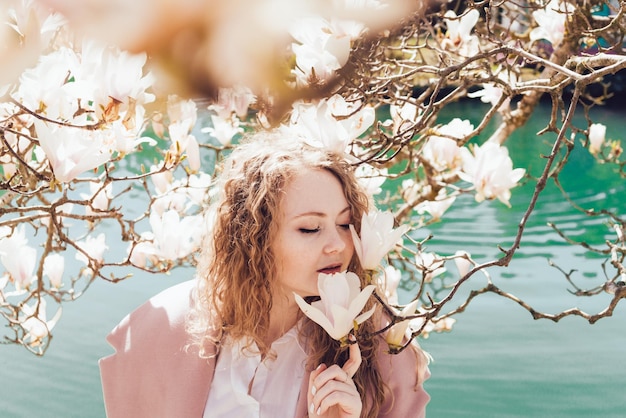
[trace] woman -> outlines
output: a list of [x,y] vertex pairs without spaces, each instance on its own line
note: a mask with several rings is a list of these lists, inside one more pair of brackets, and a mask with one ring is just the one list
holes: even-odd
[[[360,417],[422,417],[429,398],[421,386],[428,375],[425,355],[413,346],[396,355],[389,354],[383,337],[363,338],[344,347],[302,314],[294,300],[294,293],[306,298],[318,297],[317,278],[320,273],[330,274],[347,270],[361,274],[349,228],[350,223],[359,229],[361,216],[368,208],[369,200],[358,185],[351,166],[342,155],[309,146],[292,138],[283,138],[277,133],[267,133],[255,137],[234,150],[224,163],[219,185],[220,192],[196,281],[181,284],[161,293],[124,319],[107,338],[117,352],[100,362],[106,408],[108,417]],[[378,308],[374,316],[359,326],[359,336],[375,331],[385,324],[382,310]]]

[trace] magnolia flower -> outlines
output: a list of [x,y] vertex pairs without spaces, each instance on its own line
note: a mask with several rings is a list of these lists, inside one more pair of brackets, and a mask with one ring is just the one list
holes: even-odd
[[305,315],[322,327],[333,339],[341,341],[350,333],[356,324],[360,324],[366,320],[373,314],[375,307],[364,313],[360,314],[375,288],[375,285],[368,285],[361,291],[360,286],[360,281],[357,275],[351,272],[341,272],[343,273],[327,274],[320,273],[318,277],[318,288],[321,299],[309,305],[302,297],[294,293],[295,300],[298,305]]
[[421,328],[420,336],[425,339],[429,337],[430,332],[448,332],[452,330],[452,327],[456,321],[456,319],[449,317],[437,320],[436,322],[428,321],[424,326],[424,319],[420,317],[421,318],[416,318],[410,321],[409,326],[409,330],[406,332],[413,332]]
[[400,131],[411,126],[416,120],[419,114],[419,110],[417,106],[411,102],[405,101],[401,106],[394,104],[390,105],[390,113],[392,120],[392,129],[393,135],[397,135]]
[[361,225],[360,238],[352,224],[350,227],[357,255],[364,269],[373,270],[378,267],[382,259],[401,239],[402,235],[408,231],[409,227],[407,224],[394,229],[394,218],[392,213],[388,211],[384,212],[376,210],[363,215]]
[[152,232],[145,232],[141,234],[140,241],[130,243],[128,248],[129,258],[130,262],[135,266],[143,268],[150,262],[155,265],[158,260],[155,254],[157,251],[154,246],[153,243],[154,236]]
[[81,194],[81,197],[86,200],[92,200],[90,205],[85,207],[87,216],[97,216],[101,215],[103,211],[107,211],[111,200],[113,198],[112,187],[112,183],[108,183],[104,188],[100,182],[93,181],[89,182],[90,194]]
[[381,187],[386,180],[387,170],[386,168],[378,169],[367,163],[361,163],[354,172],[360,185],[368,195],[375,195],[383,191]]
[[254,94],[248,87],[241,85],[236,85],[228,88],[220,88],[218,91],[218,97],[217,102],[209,106],[209,110],[214,110],[221,119],[228,119],[233,113],[240,118],[244,118],[247,116],[249,107],[256,99]]
[[469,271],[472,266],[472,262],[470,260],[470,256],[467,252],[459,250],[455,254],[454,260],[458,271],[461,278],[465,276]]
[[509,200],[511,196],[510,189],[516,186],[518,181],[524,176],[525,170],[521,168],[513,169],[513,163],[509,156],[507,149],[494,142],[488,142],[480,146],[474,146],[471,153],[467,148],[462,148],[463,158],[463,168],[459,175],[460,178],[473,184],[476,189],[475,201],[480,202],[486,199],[492,199],[497,198],[506,205],[510,206]]
[[169,190],[173,180],[173,173],[169,170],[162,170],[162,166],[151,165],[150,172],[155,174],[151,174],[150,177],[155,187],[157,194],[165,194]]
[[115,138],[111,136],[109,130],[88,130],[70,127],[64,127],[54,124],[49,124],[36,120],[35,125],[40,145],[48,158],[56,179],[61,182],[69,182],[84,172],[98,167],[106,162],[111,158],[115,142]]
[[606,126],[600,123],[593,123],[589,128],[589,132],[588,136],[589,140],[589,151],[592,155],[596,155],[600,152],[601,148],[605,141],[606,130]]
[[151,209],[161,216],[166,210],[175,210],[181,214],[189,213],[194,207],[203,206],[207,198],[207,191],[211,184],[211,176],[205,173],[200,173],[196,176],[195,174],[181,180],[177,180],[163,186],[168,188],[164,190],[159,189],[160,194],[154,201]]
[[20,225],[9,237],[9,229],[3,229],[0,235],[0,260],[4,266],[10,278],[15,284],[17,290],[28,288],[34,278],[34,272],[36,261],[36,249],[28,246],[28,242],[25,236],[24,226]]
[[530,33],[530,40],[535,41],[541,39],[549,40],[553,47],[557,47],[562,42],[565,30],[565,22],[569,14],[574,13],[575,7],[567,1],[557,0],[551,0],[544,8],[534,11],[532,15],[538,26],[533,29]]
[[210,127],[202,128],[201,132],[209,134],[216,139],[223,145],[226,146],[231,144],[233,138],[237,135],[243,133],[243,128],[241,127],[241,123],[236,114],[231,114],[225,117],[223,117],[219,115],[211,115],[212,126]]
[[298,43],[293,43],[292,48],[296,62],[296,67],[293,72],[299,84],[304,85],[329,80],[339,68],[343,67],[347,61],[351,48],[351,41],[360,35],[363,25],[354,25],[352,21],[344,23],[339,20],[328,21],[320,16],[311,16],[296,21],[293,25],[290,33]]
[[57,253],[47,255],[44,261],[43,272],[49,279],[52,286],[58,289],[58,288],[62,287],[62,278],[64,270],[65,259],[62,255]]
[[199,215],[180,217],[179,213],[175,210],[168,210],[160,214],[153,210],[150,216],[150,223],[154,237],[153,243],[155,255],[167,260],[175,260],[185,257],[197,249],[200,243],[202,230],[203,218]]
[[176,95],[169,95],[167,102],[167,112],[170,122],[170,123],[187,121],[186,125],[192,128],[196,124],[197,118],[197,107],[195,101],[191,100],[185,100]]
[[375,122],[375,110],[370,106],[361,106],[361,102],[347,102],[339,93],[315,103],[294,102],[290,124],[288,129],[301,137],[311,145],[341,153],[345,151],[350,142],[365,132]]
[[[410,319],[406,319],[395,324],[387,331],[386,341],[390,347],[394,348],[398,348],[403,345],[403,341],[407,333],[408,328],[410,323]],[[402,317],[407,317],[407,316],[415,314],[416,309],[420,299],[416,299],[409,304],[404,307],[400,312],[396,311],[396,313]]]
[[80,261],[88,265],[90,264],[89,258],[93,259],[98,263],[102,263],[104,251],[108,248],[105,241],[105,233],[100,233],[97,237],[89,236],[86,239],[76,243],[79,248],[87,254],[80,251],[77,252],[75,258]]
[[455,118],[447,124],[437,127],[435,131],[438,135],[431,136],[426,143],[422,151],[422,156],[435,168],[440,171],[448,170],[452,171],[456,171],[461,168],[462,162],[461,149],[458,145],[455,139],[460,140],[471,133],[474,127],[468,120],[463,120]]
[[194,126],[193,121],[189,119],[184,120],[171,123],[168,127],[168,129],[172,143],[170,147],[170,151],[174,156],[179,156],[186,152],[190,167],[194,172],[200,169],[200,161],[199,146],[194,135],[190,133]]
[[435,253],[431,253],[419,252],[415,257],[416,267],[423,272],[423,280],[427,283],[431,282],[433,278],[447,271],[444,265],[444,261]]
[[[485,103],[489,103],[493,106],[497,105],[501,98],[503,93],[503,89],[499,84],[493,83],[483,83],[483,88],[484,89],[468,93],[466,97],[473,98],[480,98],[481,102]],[[514,85],[517,81],[517,77],[514,72],[505,71],[498,73],[498,78],[510,85]],[[498,109],[500,112],[508,107],[510,102],[510,98],[506,98]]]
[[477,9],[472,9],[459,18],[454,11],[450,10],[445,13],[444,20],[448,28],[442,43],[443,48],[457,51],[461,55],[468,57],[472,56],[478,53],[478,37],[470,34],[478,21],[480,15]]
[[390,265],[385,267],[384,271],[384,275],[379,276],[379,283],[381,288],[384,289],[384,292],[387,302],[392,305],[398,305],[398,295],[397,288],[401,280],[402,275],[401,271]]
[[22,326],[26,332],[24,339],[30,346],[36,346],[42,343],[59,320],[63,309],[60,306],[52,319],[47,320],[46,303],[46,299],[40,299],[39,302],[35,301],[32,305],[25,304],[21,307],[21,311]]
[[416,206],[416,211],[420,214],[427,212],[431,215],[433,221],[439,221],[443,215],[456,199],[456,196],[448,196],[445,189],[441,189],[438,194],[436,200],[432,201],[424,201]]

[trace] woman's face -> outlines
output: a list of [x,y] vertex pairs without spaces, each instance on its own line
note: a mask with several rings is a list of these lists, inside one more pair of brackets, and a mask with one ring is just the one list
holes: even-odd
[[277,281],[277,291],[293,300],[293,291],[303,297],[318,295],[317,282],[319,272],[328,274],[346,270],[353,256],[354,248],[349,227],[351,220],[351,209],[346,199],[341,185],[337,178],[327,170],[317,169],[307,169],[295,177],[286,185],[279,212],[277,233],[273,243],[272,248],[276,261]]

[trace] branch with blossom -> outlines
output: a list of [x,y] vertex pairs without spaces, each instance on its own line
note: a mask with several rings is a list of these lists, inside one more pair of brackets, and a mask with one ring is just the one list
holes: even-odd
[[[586,208],[576,204],[558,178],[574,149],[582,148],[599,163],[615,167],[615,176],[626,178],[622,144],[591,114],[618,90],[608,82],[626,68],[624,6],[611,1],[487,2],[454,6],[437,2],[367,1],[227,2],[134,1],[124,5],[104,1],[8,0],[0,6],[3,69],[0,74],[0,316],[8,326],[4,341],[21,345],[42,356],[64,304],[81,296],[95,280],[122,281],[137,271],[163,274],[180,265],[194,265],[215,165],[244,133],[272,126],[316,146],[344,152],[381,211],[362,221],[391,234],[355,230],[357,254],[378,288],[374,293],[391,319],[385,330],[393,352],[406,342],[434,331],[448,331],[455,319],[473,299],[488,292],[512,300],[538,318],[558,319],[575,314],[594,322],[611,314],[624,297],[625,218],[613,208]],[[601,279],[588,289],[575,285],[575,278],[564,269],[555,270],[582,295],[612,294],[611,302],[596,315],[573,309],[554,314],[543,313],[492,282],[487,269],[508,267],[525,238],[527,224],[549,182],[561,190],[564,200],[584,215],[607,221],[609,238],[600,243],[570,238],[556,223],[552,226],[565,242],[604,257]],[[500,258],[478,263],[462,248],[446,256],[428,250],[428,238],[418,241],[412,232],[447,219],[447,212],[463,195],[472,196],[476,205],[513,205],[517,185],[523,182],[535,185],[512,242],[502,246]],[[533,178],[528,167],[517,166],[506,140],[528,120],[545,97],[553,104],[548,123],[536,136],[551,147],[531,163],[542,171]],[[481,119],[441,118],[442,111],[460,100],[472,100],[485,109]],[[400,305],[395,289],[399,284],[412,289],[410,304]],[[116,260],[108,250],[121,245],[128,251]],[[487,283],[479,288],[471,277],[483,273]],[[452,302],[462,289],[470,296],[453,306]],[[574,123],[574,112],[584,115],[585,125]]]

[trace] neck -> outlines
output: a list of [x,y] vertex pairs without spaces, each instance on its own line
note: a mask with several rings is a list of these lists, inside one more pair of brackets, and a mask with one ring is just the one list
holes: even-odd
[[293,298],[290,299],[283,296],[279,296],[274,298],[273,304],[270,313],[270,320],[269,327],[265,342],[268,346],[283,335],[295,325],[299,316],[299,309]]

